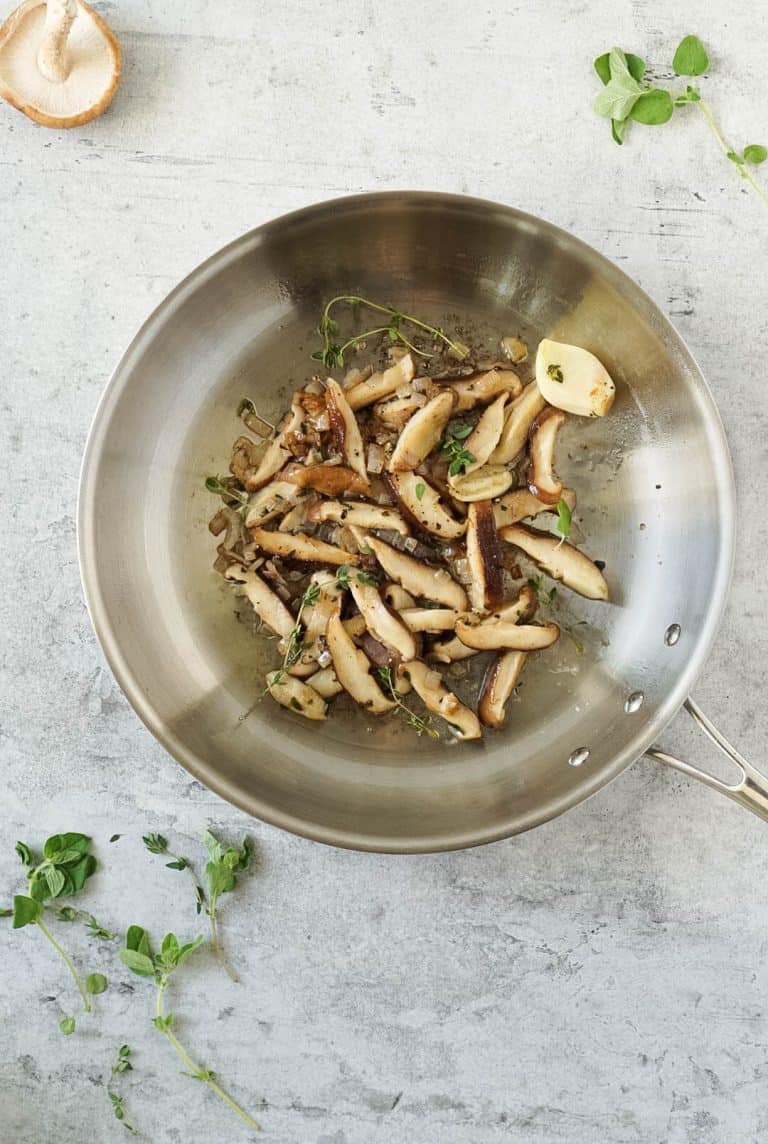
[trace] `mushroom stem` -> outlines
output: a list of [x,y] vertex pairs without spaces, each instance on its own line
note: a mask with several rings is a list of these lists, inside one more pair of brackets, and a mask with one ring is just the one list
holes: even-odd
[[43,76],[52,83],[60,83],[66,80],[69,73],[69,66],[66,50],[70,30],[77,16],[78,8],[77,0],[48,0],[46,11],[43,39],[38,55],[38,67]]

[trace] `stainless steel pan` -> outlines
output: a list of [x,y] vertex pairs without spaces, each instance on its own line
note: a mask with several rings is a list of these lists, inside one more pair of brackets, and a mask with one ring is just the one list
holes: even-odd
[[[767,782],[726,746],[743,768],[744,782],[731,788],[651,746],[686,700],[714,637],[728,588],[733,542],[734,490],[728,450],[715,406],[696,364],[675,331],[645,294],[610,262],[568,234],[520,211],[457,196],[395,193],[342,199],[290,214],[240,238],[194,271],[149,318],[118,365],[95,417],[83,464],[79,510],[79,543],[83,584],[94,626],[114,673],[137,712],[161,743],[195,776],[229,800],[268,822],[324,842],[361,849],[419,851],[466,847],[532,828],[591,795],[644,753],[694,774],[768,818]],[[609,418],[572,425],[560,472],[579,491],[578,519],[588,553],[605,561],[612,604],[570,600],[561,620],[574,625],[585,652],[563,638],[556,652],[531,663],[504,730],[479,744],[451,745],[419,739],[394,720],[375,721],[352,711],[317,728],[266,702],[244,718],[262,684],[259,646],[233,615],[234,600],[211,569],[212,545],[205,526],[214,506],[202,486],[204,474],[223,469],[237,426],[233,411],[242,395],[251,396],[265,416],[280,414],[292,389],[309,375],[320,302],[338,292],[357,289],[448,326],[466,323],[471,339],[520,332],[533,343],[544,334],[586,345],[604,361],[618,383],[618,399]],[[717,734],[689,701],[689,709],[718,742]]]

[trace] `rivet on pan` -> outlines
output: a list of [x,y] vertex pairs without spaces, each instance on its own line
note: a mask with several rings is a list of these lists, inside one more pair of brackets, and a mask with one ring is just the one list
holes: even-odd
[[568,759],[568,764],[571,766],[576,767],[580,766],[589,758],[590,750],[584,746],[572,752]]
[[633,714],[640,710],[644,701],[644,693],[641,691],[635,691],[628,696],[624,704],[624,711],[628,714]]
[[681,626],[677,623],[672,623],[667,629],[664,636],[664,641],[667,646],[674,646],[679,640],[681,633]]

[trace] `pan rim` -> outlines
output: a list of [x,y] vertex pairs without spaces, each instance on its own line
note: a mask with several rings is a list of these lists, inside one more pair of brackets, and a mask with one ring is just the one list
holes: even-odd
[[[85,601],[97,640],[114,676],[133,709],[158,742],[191,775],[238,808],[264,822],[310,840],[345,849],[383,853],[437,853],[489,844],[542,825],[594,795],[644,754],[678,712],[705,664],[722,620],[732,572],[735,542],[735,487],[732,463],[720,415],[704,375],[685,341],[649,295],[632,278],[588,243],[553,223],[510,206],[475,197],[428,191],[385,191],[342,196],[306,206],[271,219],[222,246],[183,277],[144,320],[119,359],[95,408],[81,463],[76,517],[78,558]],[[191,750],[163,723],[144,694],[138,678],[123,655],[105,601],[94,553],[94,509],[100,463],[112,413],[130,379],[132,365],[168,314],[230,262],[269,239],[273,231],[314,222],[330,211],[352,211],[389,205],[490,212],[536,228],[592,259],[597,259],[608,282],[629,289],[643,299],[662,336],[671,341],[694,373],[706,415],[713,460],[720,475],[718,494],[722,528],[710,610],[674,683],[654,712],[640,723],[632,741],[584,785],[521,820],[481,831],[395,839],[326,827],[277,809],[242,791]]]

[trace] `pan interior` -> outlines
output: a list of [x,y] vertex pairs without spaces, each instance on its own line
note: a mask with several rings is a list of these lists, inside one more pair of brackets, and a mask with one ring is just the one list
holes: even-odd
[[[509,209],[450,196],[384,195],[344,200],[287,216],[238,241],[193,273],[152,316],[121,362],[96,417],[84,464],[79,521],[83,575],[89,606],[107,656],[135,708],[166,747],[200,779],[257,816],[320,840],[367,848],[414,850],[464,846],[532,827],[591,793],[641,753],[678,706],[708,649],[727,588],[731,546],[732,482],[720,423],[703,380],[677,335],[644,294],[602,257],[554,227]],[[584,345],[602,358],[618,385],[617,401],[603,420],[569,419],[559,453],[559,475],[579,493],[574,520],[587,553],[604,561],[613,602],[593,604],[561,588],[558,622],[571,630],[554,649],[529,661],[503,731],[466,746],[420,738],[395,719],[374,720],[346,706],[323,725],[309,724],[266,701],[254,704],[275,654],[235,618],[236,600],[211,567],[214,545],[206,526],[216,504],[202,487],[206,474],[226,471],[231,442],[238,434],[237,403],[247,395],[271,421],[284,411],[292,391],[313,373],[320,302],[348,290],[386,301],[497,351],[500,336],[520,333],[532,349],[543,335]],[[568,765],[573,752],[584,747],[591,753],[581,766]],[[641,692],[640,708],[627,714],[626,699]],[[664,642],[672,624],[681,626],[677,643]]]

